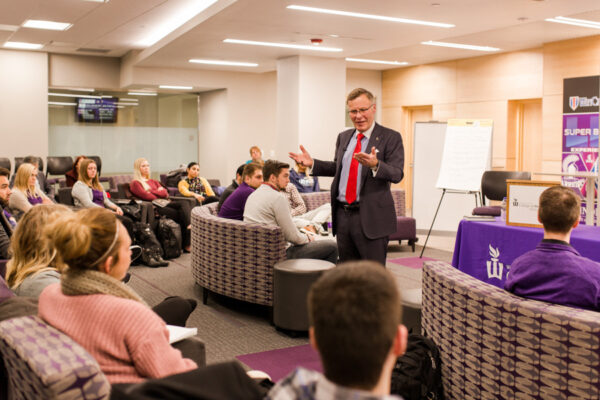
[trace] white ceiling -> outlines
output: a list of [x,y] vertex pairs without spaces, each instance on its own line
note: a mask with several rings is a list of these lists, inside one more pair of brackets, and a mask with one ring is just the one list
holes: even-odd
[[[435,40],[496,47],[508,51],[537,47],[547,42],[600,34],[600,30],[546,22],[546,18],[561,16],[600,21],[600,0],[594,0],[296,0],[219,0],[205,11],[151,47],[140,46],[139,42],[154,28],[185,7],[202,0],[110,0],[107,4],[78,0],[0,0],[0,45],[6,40],[42,43],[46,52],[121,57],[132,51],[137,52],[136,64],[145,67],[233,70],[237,71],[262,72],[275,70],[277,58],[301,54],[337,58],[351,57],[403,61],[413,65],[471,57],[490,53],[420,45],[422,41]],[[455,24],[454,28],[441,28],[319,14],[286,9],[291,4]],[[308,50],[294,50],[223,43],[225,38],[306,44],[313,38],[323,38],[323,46],[343,48],[342,53],[325,53]],[[21,28],[21,24],[29,18],[72,23],[72,28],[61,32]],[[205,66],[188,63],[190,58],[205,58],[259,63],[258,68]],[[350,68],[375,69],[398,68],[393,66],[347,62]],[[97,52],[80,51],[83,47]]]

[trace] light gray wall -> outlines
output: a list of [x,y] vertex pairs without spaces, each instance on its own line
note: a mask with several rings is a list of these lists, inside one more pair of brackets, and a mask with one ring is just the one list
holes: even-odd
[[14,156],[34,155],[42,157],[46,157],[48,153],[48,107],[47,103],[48,81],[48,58],[46,53],[21,51],[0,50],[0,132],[1,144],[0,157],[10,157],[14,169]]

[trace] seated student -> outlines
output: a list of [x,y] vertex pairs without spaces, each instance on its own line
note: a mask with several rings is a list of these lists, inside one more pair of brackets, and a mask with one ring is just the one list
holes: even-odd
[[538,218],[544,228],[544,237],[534,250],[528,252],[514,260],[505,283],[505,289],[519,296],[569,306],[600,311],[600,263],[581,256],[569,243],[571,231],[579,225],[580,211],[580,199],[572,189],[560,186],[554,186],[545,190],[541,195],[539,201]]
[[187,177],[178,182],[178,190],[183,196],[196,198],[197,202],[203,204],[208,204],[219,201],[207,180],[204,178],[199,176],[199,165],[195,162],[190,162],[187,167]]
[[289,165],[275,160],[268,160],[265,164],[263,171],[265,182],[249,196],[245,205],[244,216],[244,221],[254,223],[274,225],[278,226],[282,229],[285,239],[289,242],[286,254],[288,259],[306,258],[327,260],[333,263],[337,262],[338,254],[336,242],[330,239],[316,240],[312,234],[301,233],[295,225],[292,219],[288,202],[282,193],[289,183]]
[[65,173],[66,183],[67,187],[73,187],[74,184],[78,181],[79,177],[79,171],[80,165],[82,160],[86,158],[85,156],[80,155],[74,161],[72,169],[68,171]]
[[17,213],[17,220],[24,213],[28,211],[32,206],[39,204],[52,204],[52,202],[39,188],[36,183],[38,172],[34,164],[22,163],[19,167],[15,176],[14,186],[9,201],[10,208]]
[[[150,163],[144,158],[137,158],[134,163],[134,178],[130,185],[130,190],[133,195],[142,200],[149,201],[160,199],[169,199],[168,191],[157,181],[150,178]],[[182,236],[182,247],[184,251],[190,252],[191,209],[190,202],[186,200],[171,200],[164,207],[158,206],[154,208],[159,215],[172,219],[180,225]]]
[[56,204],[49,204],[33,208],[23,215],[13,235],[11,247],[12,257],[7,263],[6,276],[6,282],[16,295],[37,298],[45,287],[60,280],[60,274],[64,269],[64,264],[55,265],[55,257],[56,253],[49,238],[44,237],[41,233],[44,227],[64,215],[72,212],[67,206]]
[[307,174],[307,167],[303,165],[296,163],[295,168],[290,170],[290,182],[295,185],[299,192],[304,193],[318,192],[320,189],[318,179],[317,177],[313,177]]
[[239,186],[242,182],[242,177],[244,168],[246,164],[242,164],[244,165],[239,166],[236,172],[236,177],[228,187],[224,190],[219,199],[219,202],[217,207],[217,211],[220,211],[222,205],[225,201]]
[[128,217],[124,215],[122,209],[109,200],[107,195],[99,180],[97,173],[97,167],[95,161],[91,159],[83,159],[80,163],[80,169],[78,175],[78,181],[73,185],[72,194],[75,206],[88,208],[91,207],[102,207],[113,211],[125,226],[130,236],[133,237],[133,221]]
[[[34,165],[37,171],[37,177],[36,184],[37,188],[41,190],[41,192],[49,196],[49,197],[53,197],[54,193],[54,189],[51,184],[47,182],[45,175],[42,171],[39,170],[39,158],[34,156],[25,156],[22,163],[28,163]],[[14,186],[14,182],[16,178],[16,174],[14,174],[11,180],[10,185],[12,187]]]
[[271,400],[312,399],[317,400],[346,399],[364,400],[387,399],[401,399],[396,396],[390,396],[391,374],[397,359],[406,351],[408,332],[401,322],[402,305],[395,278],[379,264],[369,261],[343,263],[339,267],[326,272],[311,288],[308,296],[310,344],[319,352],[325,375],[300,367],[278,382],[265,398]]
[[9,170],[0,167],[0,259],[9,259],[9,253],[10,239],[16,225],[16,221],[8,209],[9,198],[10,198],[12,192],[9,186]]
[[105,209],[96,207],[81,210],[76,213],[67,214],[46,226],[43,234],[52,238],[57,254],[57,262],[63,263],[68,267],[62,275],[60,283],[49,285],[41,294],[39,300],[39,316],[49,324],[65,333],[87,350],[99,364],[110,383],[140,382],[147,378],[158,378],[191,370],[197,367],[196,362],[182,357],[181,353],[169,345],[169,335],[165,323],[146,304],[139,295],[121,281],[129,269],[131,241],[124,227],[112,213]]
[[257,188],[263,183],[263,173],[262,166],[257,163],[250,163],[245,165],[242,174],[242,179],[243,181],[235,191],[224,201],[218,213],[218,217],[239,220],[243,220],[245,205],[248,198],[254,191]]
[[323,226],[326,222],[331,221],[331,206],[329,202],[322,205],[313,210],[308,211],[305,203],[296,186],[290,182],[282,193],[283,193],[288,200],[290,206],[292,218],[296,226],[299,228],[305,229],[312,232],[326,235],[327,234]]
[[260,164],[262,167],[264,164],[264,162],[262,158],[262,153],[261,149],[257,146],[252,146],[249,151],[251,156],[250,160],[246,161],[246,164],[253,162]]

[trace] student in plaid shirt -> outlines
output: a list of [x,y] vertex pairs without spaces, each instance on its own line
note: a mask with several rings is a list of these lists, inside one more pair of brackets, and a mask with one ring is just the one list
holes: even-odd
[[400,297],[393,275],[376,263],[368,260],[342,264],[323,275],[311,288],[308,299],[310,327],[309,334],[311,345],[319,352],[324,370],[324,375],[314,371],[298,368],[272,388],[266,399],[275,400],[301,399],[306,400],[334,400],[351,399],[356,400],[401,399],[390,395],[391,373],[397,358],[405,352],[408,334],[406,328],[401,323],[401,308]]

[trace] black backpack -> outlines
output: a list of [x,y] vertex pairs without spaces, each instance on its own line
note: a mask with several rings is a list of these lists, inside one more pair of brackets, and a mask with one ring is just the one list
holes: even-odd
[[402,396],[405,400],[419,400],[423,399],[432,400],[444,400],[441,372],[441,361],[439,349],[432,340],[419,334],[410,334],[408,338],[407,348],[405,354],[398,359],[392,372],[391,387],[391,393]]
[[174,221],[168,218],[160,218],[158,224],[157,231],[157,235],[164,252],[164,259],[171,259],[179,257],[181,255],[182,237],[181,227]]
[[186,169],[180,170],[182,169],[177,169],[179,170],[170,171],[167,175],[165,181],[167,187],[178,187],[179,182],[187,177],[187,173]]

